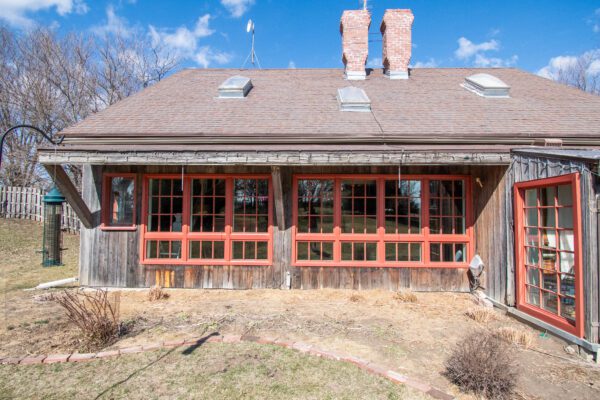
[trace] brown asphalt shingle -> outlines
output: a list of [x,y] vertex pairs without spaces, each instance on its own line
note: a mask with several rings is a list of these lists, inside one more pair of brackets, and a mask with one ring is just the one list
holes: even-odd
[[[93,145],[112,137],[131,144],[140,139],[145,141],[171,143],[178,137],[185,143],[240,143],[244,142],[277,143],[301,142],[307,144],[333,139],[345,143],[359,142],[378,143],[391,141],[412,143],[427,139],[458,143],[481,138],[492,142],[527,137],[600,138],[600,97],[593,96],[516,69],[413,69],[409,80],[390,80],[378,70],[374,70],[365,81],[345,81],[341,69],[287,70],[211,70],[189,69],[175,74],[161,82],[104,110],[63,131],[67,138],[64,144]],[[489,99],[480,97],[460,87],[465,77],[480,72],[491,73],[512,86],[510,99]],[[356,86],[364,89],[372,102],[372,113],[340,112],[336,98],[337,88]],[[251,77],[254,87],[246,99],[217,99],[217,88],[226,78],[238,74]]]

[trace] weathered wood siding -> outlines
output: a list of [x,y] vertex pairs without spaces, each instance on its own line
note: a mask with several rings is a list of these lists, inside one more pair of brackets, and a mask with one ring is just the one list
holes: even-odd
[[514,183],[546,178],[578,172],[581,174],[581,194],[583,266],[585,337],[592,342],[598,342],[599,300],[600,302],[599,283],[598,242],[596,196],[598,192],[597,181],[591,172],[588,164],[584,162],[521,154],[513,154],[512,161],[506,180],[506,189],[509,193],[506,197],[506,218],[509,225],[507,232],[508,238],[506,242],[507,268],[507,284],[506,303],[512,306],[516,304],[515,278],[514,217],[513,203],[514,199],[512,191]]
[[[158,283],[164,286],[188,288],[218,288],[239,289],[262,288],[282,288],[286,286],[286,278],[289,274],[292,288],[301,289],[333,288],[366,289],[380,288],[389,290],[408,289],[419,291],[466,291],[470,289],[466,269],[440,268],[375,268],[291,267],[291,228],[293,224],[291,213],[293,201],[291,194],[292,177],[295,173],[398,174],[398,167],[281,167],[274,169],[267,167],[229,166],[186,167],[184,173],[249,173],[272,174],[275,189],[274,263],[269,267],[243,266],[143,266],[139,264],[139,231],[127,232],[102,231],[99,227],[103,172],[137,172],[138,204],[141,204],[142,178],[145,173],[182,173],[181,167],[161,166],[132,167],[114,166],[86,166],[84,170],[84,199],[93,215],[94,229],[82,229],[81,242],[81,283],[90,286],[146,287]],[[503,209],[505,192],[503,182],[507,167],[461,166],[403,166],[402,174],[464,174],[473,176],[473,204],[476,249],[486,264],[486,287],[494,298],[500,299],[504,296],[506,261],[505,246],[496,239],[506,236]],[[137,222],[142,221],[141,207],[137,207]]]

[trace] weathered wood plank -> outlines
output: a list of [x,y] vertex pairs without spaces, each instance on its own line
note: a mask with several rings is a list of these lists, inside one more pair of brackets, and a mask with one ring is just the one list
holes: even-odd
[[44,164],[44,166],[49,175],[53,178],[55,183],[63,195],[77,214],[81,222],[88,229],[93,227],[92,216],[88,206],[81,197],[77,189],[66,172],[61,165],[53,165]]

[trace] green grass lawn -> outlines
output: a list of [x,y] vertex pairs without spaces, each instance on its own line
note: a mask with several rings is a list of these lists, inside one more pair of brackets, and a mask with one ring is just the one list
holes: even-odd
[[382,378],[371,375],[353,365],[301,354],[289,349],[251,343],[231,344],[207,343],[194,349],[182,348],[121,356],[114,359],[98,360],[86,363],[75,363],[29,366],[0,366],[0,398],[89,399],[169,399],[273,399],[424,399],[428,397]]
[[63,266],[43,268],[41,264],[43,258],[41,253],[43,228],[42,223],[28,220],[0,219],[0,293],[33,287],[44,282],[77,276],[78,268],[79,236],[65,233],[63,235]]

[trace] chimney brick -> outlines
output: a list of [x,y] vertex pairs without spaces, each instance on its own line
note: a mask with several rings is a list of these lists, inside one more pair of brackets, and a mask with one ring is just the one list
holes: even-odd
[[368,56],[368,42],[369,30],[371,19],[369,12],[366,10],[345,10],[341,18],[340,29],[342,36],[342,44],[343,52],[342,61],[344,62],[346,79],[353,80],[361,80],[366,78],[366,64]]
[[387,9],[384,15],[380,30],[383,36],[383,63],[386,74],[392,79],[408,79],[408,66],[410,62],[412,50],[412,25],[414,18],[411,9]]

